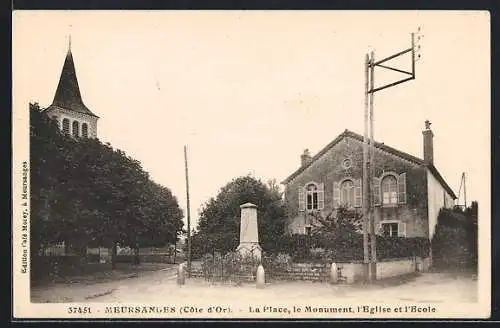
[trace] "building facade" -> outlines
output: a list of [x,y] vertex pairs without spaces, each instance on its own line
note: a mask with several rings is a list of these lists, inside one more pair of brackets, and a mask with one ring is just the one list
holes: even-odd
[[86,107],[82,99],[78,82],[72,53],[70,44],[63,66],[59,81],[52,104],[44,110],[47,115],[57,121],[59,127],[63,132],[76,138],[97,138],[97,122],[99,117]]
[[[375,141],[373,164],[374,177],[373,196],[376,233],[388,236],[415,237],[432,237],[440,207],[450,208],[454,206],[456,196],[433,165],[433,134],[430,128],[430,123],[426,120],[426,127],[423,132],[424,150],[424,160]],[[308,234],[317,223],[314,217],[319,214],[324,217],[336,211],[340,206],[345,206],[355,212],[362,213],[363,136],[346,130],[316,155],[312,158],[307,150],[301,156],[301,167],[282,182],[285,186],[285,201],[288,213],[288,221],[287,232],[291,234]]]

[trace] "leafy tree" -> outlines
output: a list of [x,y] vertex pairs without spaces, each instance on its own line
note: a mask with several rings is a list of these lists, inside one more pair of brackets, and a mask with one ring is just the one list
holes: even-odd
[[240,229],[240,205],[250,202],[257,206],[259,240],[264,250],[273,247],[273,241],[284,233],[285,216],[284,207],[281,200],[282,196],[280,191],[276,184],[271,182],[267,185],[261,181],[250,176],[242,176],[234,179],[223,187],[215,198],[211,198],[201,209],[197,233],[193,235],[192,254],[199,254],[217,252],[225,253],[233,250],[238,246]]
[[315,236],[327,242],[330,241],[334,241],[340,238],[350,238],[362,231],[362,223],[361,221],[362,217],[359,212],[350,210],[344,207],[339,207],[336,212],[331,212],[325,216],[321,215],[319,212],[313,214],[314,220],[312,220],[313,226],[311,233]]
[[36,254],[42,247],[63,241],[83,256],[86,252],[86,247],[99,245],[113,248],[113,268],[115,265],[117,244],[138,249],[139,245],[162,245],[175,242],[182,227],[182,212],[176,199],[168,189],[152,181],[142,168],[140,162],[128,156],[122,150],[114,149],[109,143],[103,144],[98,139],[84,138],[76,140],[61,133],[55,122],[50,120],[40,109],[37,104],[30,104],[31,132],[31,157],[32,251]]

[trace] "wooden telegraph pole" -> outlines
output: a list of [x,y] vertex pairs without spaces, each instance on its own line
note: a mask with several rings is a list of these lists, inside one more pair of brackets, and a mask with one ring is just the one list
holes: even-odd
[[191,239],[190,218],[190,207],[189,188],[188,169],[187,150],[187,146],[184,146],[185,169],[186,187],[187,210],[187,244],[188,248],[187,253],[187,261],[188,275],[191,270]]
[[[464,211],[467,207],[467,203],[466,190],[466,186],[465,182],[466,174],[467,173],[463,172],[461,178],[461,182],[458,194],[457,206],[463,207]],[[462,206],[460,203],[460,199],[462,188],[463,186],[464,198],[464,203]]]
[[[374,151],[375,147],[373,134],[374,128],[374,107],[373,102],[375,93],[384,89],[415,79],[415,62],[420,58],[418,42],[422,36],[420,35],[420,28],[418,28],[417,45],[415,41],[415,34],[411,33],[411,47],[380,60],[376,62],[373,50],[365,59],[365,92],[364,115],[363,162],[363,202],[362,206],[363,210],[363,237],[365,277],[365,281],[371,281],[376,279],[376,264],[377,260],[376,247],[376,239],[374,197],[373,193],[374,187],[374,170],[375,166],[374,157]],[[395,71],[406,75],[406,77],[396,81],[379,87],[375,87],[374,75],[376,67]],[[409,71],[389,66],[385,63],[395,58],[403,55],[411,52],[412,63]]]
[[463,172],[463,176],[464,190],[464,210],[467,209],[467,203],[466,186],[466,176],[465,172]]
[[365,60],[365,89],[364,112],[364,126],[363,149],[363,176],[362,189],[363,195],[362,200],[363,222],[363,251],[364,257],[363,261],[365,281],[369,281],[369,244],[368,240],[369,224],[368,206],[369,202],[368,199],[369,195],[368,184],[368,167],[367,163],[368,159],[368,108],[369,86],[369,57],[367,53]]
[[[371,93],[369,100],[369,110],[370,128],[369,151],[368,169],[369,179],[369,193],[368,202],[369,206],[370,242],[371,251],[370,256],[370,280],[376,280],[376,264],[377,260],[376,251],[375,216],[374,215],[374,198],[373,194],[374,186],[374,169],[375,165],[374,158],[374,140],[373,136],[374,132],[373,127],[374,124],[373,111],[374,93]],[[373,89],[374,83],[374,51],[371,51],[370,60],[370,88]]]

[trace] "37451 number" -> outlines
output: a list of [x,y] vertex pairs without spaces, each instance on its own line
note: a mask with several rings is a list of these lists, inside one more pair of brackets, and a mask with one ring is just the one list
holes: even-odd
[[84,306],[86,307],[68,307],[68,313],[71,314],[91,314],[91,309],[92,308]]

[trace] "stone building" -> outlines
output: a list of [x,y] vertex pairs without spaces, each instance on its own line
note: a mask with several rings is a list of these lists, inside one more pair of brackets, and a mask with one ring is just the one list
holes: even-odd
[[82,99],[76,74],[73,56],[71,50],[71,42],[70,42],[54,98],[52,104],[43,111],[50,117],[57,120],[59,127],[63,132],[76,138],[97,138],[97,122],[99,117],[86,107]]
[[[391,236],[424,237],[432,238],[439,211],[442,207],[449,208],[454,206],[456,195],[439,173],[433,163],[433,133],[430,127],[430,123],[426,121],[423,137],[424,155],[421,159],[378,142],[374,143],[373,169],[375,178],[373,192],[374,210],[376,233]],[[320,213],[323,217],[333,212],[340,206],[346,206],[352,210],[362,212],[362,176],[363,154],[363,136],[353,132],[346,130],[336,138],[316,155],[312,157],[307,150],[301,156],[301,166],[282,182],[285,186],[285,201],[289,215],[288,220],[287,232],[291,234],[309,234],[315,223],[314,215]]]

